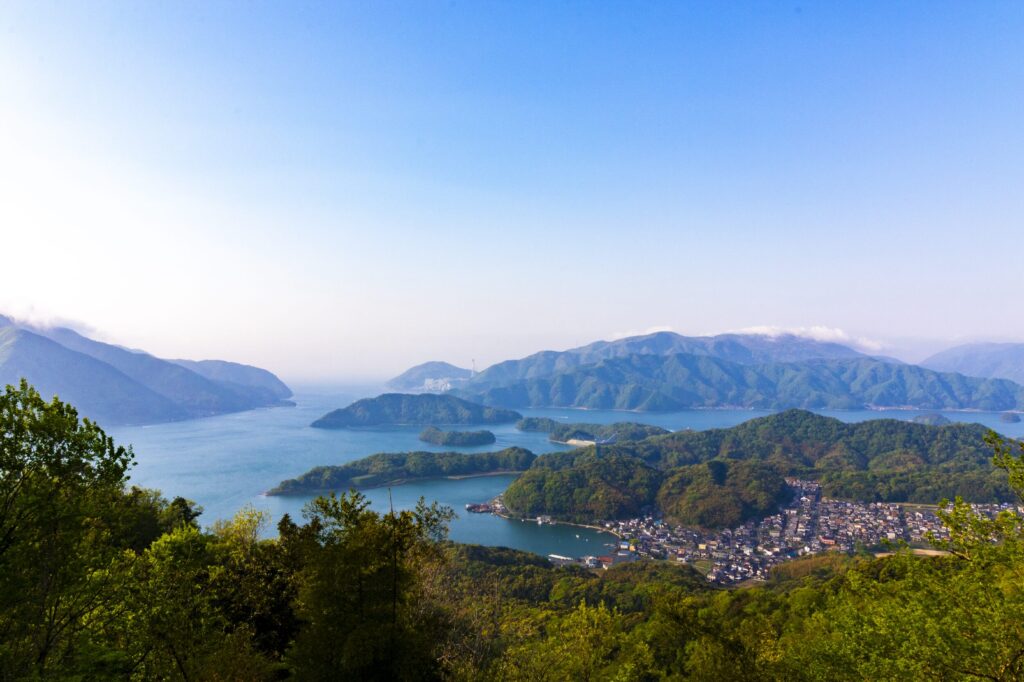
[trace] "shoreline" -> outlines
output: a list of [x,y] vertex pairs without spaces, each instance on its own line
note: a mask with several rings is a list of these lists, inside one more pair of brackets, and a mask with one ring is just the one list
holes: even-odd
[[507,475],[522,475],[526,470],[499,470],[501,471],[484,472],[444,476],[433,476],[401,479],[371,486],[350,486],[343,490],[339,488],[327,488],[314,490],[279,493],[272,493],[268,491],[261,493],[261,497],[297,497],[312,496],[342,492],[353,489],[359,491],[395,487],[408,484],[436,480],[461,480],[485,477]]
[[[608,534],[620,539],[623,537],[620,534],[610,529],[598,526],[557,520],[553,520],[543,525],[563,525],[590,529],[596,532]],[[490,512],[495,516],[511,521],[518,520],[530,523],[537,521],[537,517],[519,517],[497,512]]]
[[596,408],[569,406],[530,406],[515,408],[519,410],[560,410],[586,412],[612,412],[644,415],[645,414],[655,415],[676,414],[687,412],[742,411],[776,413],[791,409],[799,409],[814,412],[852,412],[909,411],[997,414],[1010,413],[1024,415],[1024,408],[1000,410],[987,410],[979,408],[930,408],[914,406],[889,406],[867,405],[860,407],[849,408],[803,407],[774,408],[726,405],[719,406],[703,406],[689,407],[676,410],[648,410],[613,408]]

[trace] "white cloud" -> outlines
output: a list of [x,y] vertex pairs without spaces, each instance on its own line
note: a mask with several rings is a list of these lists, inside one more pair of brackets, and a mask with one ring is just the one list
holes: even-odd
[[771,337],[777,337],[787,335],[792,335],[819,341],[838,343],[851,346],[869,352],[880,352],[886,347],[884,343],[865,337],[851,335],[843,329],[821,325],[794,327],[787,327],[768,325],[759,325],[733,330],[729,333],[760,335]]
[[92,338],[98,338],[100,334],[98,329],[86,322],[73,318],[60,316],[41,310],[34,305],[23,301],[14,301],[7,303],[6,297],[0,297],[0,315],[4,315],[14,320],[16,323],[44,329],[49,329],[61,327],[70,329]]

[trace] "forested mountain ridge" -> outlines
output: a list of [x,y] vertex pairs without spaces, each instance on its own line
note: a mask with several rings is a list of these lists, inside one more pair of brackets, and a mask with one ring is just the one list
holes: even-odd
[[277,379],[275,389],[249,386],[234,380],[212,379],[206,375],[218,372],[215,367],[237,379],[238,372],[233,373],[214,361],[206,364],[193,363],[201,369],[189,366],[178,360],[170,361],[161,359],[144,352],[128,350],[116,345],[95,341],[65,327],[37,330],[42,334],[66,347],[106,363],[154,391],[182,406],[190,416],[206,416],[219,413],[239,411],[273,404],[291,392]]
[[724,334],[715,336],[688,337],[667,331],[609,341],[599,341],[583,346],[563,351],[542,351],[520,359],[503,361],[489,367],[475,376],[471,383],[476,390],[505,385],[521,380],[548,377],[582,365],[591,365],[603,360],[639,355],[667,356],[681,353],[721,359],[740,364],[762,364],[770,362],[793,362],[814,359],[849,359],[865,357],[862,353],[837,343],[823,342],[793,335]]
[[139,424],[188,418],[187,411],[166,397],[155,392],[104,362],[66,348],[56,342],[12,325],[0,326],[0,385],[16,385],[23,377],[30,377],[40,392],[49,396],[58,395],[83,407],[82,412],[89,417],[112,424]]
[[0,331],[5,349],[0,356],[0,382],[15,384],[24,377],[50,395],[56,394],[74,401],[83,413],[109,424],[144,424],[207,416],[281,404],[292,393],[279,379],[266,370],[220,361],[203,361],[188,367],[188,361],[167,361],[148,354],[93,340],[67,328],[45,328],[19,324],[0,315]]
[[[781,475],[819,479],[827,496],[857,500],[930,503],[959,496],[975,502],[1010,501],[1014,496],[1004,479],[991,466],[986,427],[975,424],[926,425],[887,419],[848,424],[839,420],[796,409],[748,421],[732,428],[667,434],[636,441],[541,455],[504,495],[510,510],[523,514],[545,514],[589,522],[634,515],[644,508],[657,506],[667,517],[711,525],[729,525],[762,513],[782,501]],[[717,487],[707,485],[709,473],[700,467],[708,466]]]
[[689,354],[664,355],[634,355],[604,360],[590,365],[581,365],[546,377],[517,380],[505,385],[485,387],[474,381],[457,394],[492,405],[511,407],[576,407],[660,411],[713,407],[864,409],[876,407],[916,407],[930,409],[977,409],[999,411],[1024,407],[1024,388],[1008,380],[975,378],[868,358],[825,360],[808,360],[803,362],[745,365],[716,358]]
[[220,360],[202,360],[198,361],[181,359],[170,360],[210,380],[265,391],[274,399],[283,400],[290,398],[293,394],[292,390],[275,375],[267,370],[257,367],[240,363]]
[[657,466],[665,467],[706,461],[715,458],[768,460],[783,457],[801,466],[825,467],[838,463],[837,453],[843,452],[843,461],[865,466],[876,465],[879,458],[898,451],[912,453],[928,464],[959,463],[967,466],[988,463],[987,428],[979,424],[963,423],[935,426],[894,419],[875,419],[852,423],[800,409],[790,409],[780,413],[754,418],[733,427],[693,431],[680,431],[635,442],[602,447],[606,451],[627,452]]
[[940,371],[955,372],[970,376],[1007,379],[1024,384],[1024,343],[976,343],[958,346],[938,353],[921,362],[922,366]]

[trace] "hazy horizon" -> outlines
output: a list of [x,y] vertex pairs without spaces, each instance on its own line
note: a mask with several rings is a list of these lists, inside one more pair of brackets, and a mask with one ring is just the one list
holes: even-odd
[[[278,374],[290,384],[310,389],[342,389],[379,387],[405,370],[422,363],[441,360],[467,369],[474,367],[479,371],[504,360],[516,359],[544,351],[562,351],[600,341],[611,341],[663,332],[681,333],[669,328],[661,327],[638,331],[625,332],[564,347],[549,347],[537,348],[483,362],[474,357],[464,362],[439,356],[412,361],[381,373],[356,373],[339,375],[317,374],[287,374],[271,366],[255,364]],[[695,337],[729,334],[756,335],[778,338],[794,336],[847,346],[866,354],[892,358],[911,363],[916,363],[939,351],[954,347],[952,343],[921,339],[903,340],[904,344],[884,343],[863,337],[853,337],[841,329],[820,327],[800,328],[783,328],[763,326],[698,334],[680,334]],[[158,355],[145,348],[128,346],[92,327],[68,319],[20,317],[0,311],[0,315],[6,316],[16,324],[32,328],[66,327],[91,338],[127,348],[131,350],[153,354],[168,359],[189,359],[193,360],[216,359],[240,362],[239,358],[205,356],[187,357],[179,355]],[[963,343],[986,342],[985,340],[976,340]]]
[[1024,341],[1024,319],[1012,314],[1021,284],[1008,256],[1020,241],[1023,194],[1024,5],[929,3],[773,6],[528,4],[262,5],[9,2],[0,7],[0,218],[5,257],[0,273],[0,312],[38,322],[70,323],[105,340],[165,357],[220,358],[262,366],[295,383],[377,381],[428,359],[484,367],[500,360],[662,328],[692,336],[741,330],[797,330],[912,362],[963,341]]

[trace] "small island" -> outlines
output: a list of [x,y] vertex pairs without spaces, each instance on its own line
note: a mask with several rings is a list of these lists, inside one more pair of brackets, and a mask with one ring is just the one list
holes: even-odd
[[516,428],[522,431],[548,433],[550,441],[571,444],[592,444],[596,442],[613,440],[617,442],[638,441],[652,436],[669,434],[668,430],[655,426],[631,422],[620,422],[609,424],[565,423],[542,417],[531,417],[522,419],[516,423]]
[[457,478],[520,472],[528,470],[537,456],[528,450],[517,447],[510,447],[503,450],[489,453],[467,454],[450,452],[436,453],[419,451],[403,453],[380,453],[338,466],[318,466],[294,479],[285,480],[266,494],[274,496],[304,495],[397,485],[417,480],[436,478]]
[[487,430],[473,431],[445,431],[432,426],[423,430],[419,435],[419,440],[436,445],[455,447],[467,447],[493,444],[497,439],[492,432]]
[[1021,423],[1021,417],[1019,414],[1011,412],[1005,412],[1000,415],[1000,421],[1004,423]]
[[377,397],[359,400],[344,408],[335,410],[314,421],[311,427],[332,429],[386,425],[467,425],[508,423],[521,419],[522,415],[515,411],[490,407],[461,399],[451,395],[425,394],[408,394],[388,393]]
[[953,422],[940,413],[926,413],[915,416],[912,420],[913,423],[931,426],[944,426],[949,425]]

